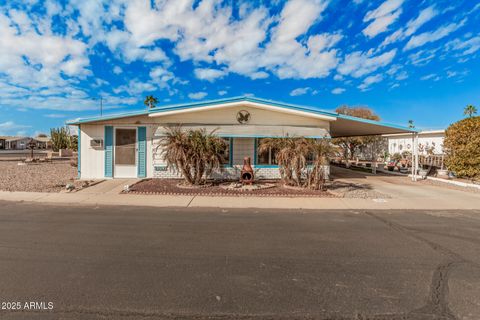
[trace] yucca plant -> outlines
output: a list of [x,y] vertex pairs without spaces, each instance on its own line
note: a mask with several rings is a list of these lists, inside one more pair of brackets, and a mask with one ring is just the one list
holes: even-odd
[[162,155],[168,166],[181,173],[187,183],[191,185],[200,185],[205,183],[207,178],[211,175],[214,170],[222,170],[222,155],[228,147],[223,139],[215,135],[214,131],[207,133],[206,129],[189,130],[185,131],[179,126],[175,127],[165,127],[166,133],[158,145],[162,150]]

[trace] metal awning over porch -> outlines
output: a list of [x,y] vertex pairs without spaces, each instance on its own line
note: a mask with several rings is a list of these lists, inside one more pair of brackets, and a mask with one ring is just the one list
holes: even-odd
[[[181,127],[183,130],[198,129],[204,128],[208,132],[214,131],[216,135],[223,137],[283,137],[289,136],[294,137],[325,138],[329,138],[330,136],[327,130],[319,127],[299,126],[273,125],[218,125],[212,124],[208,125],[202,124],[182,124]],[[157,128],[154,134],[157,137],[164,136],[166,130],[164,126]],[[176,126],[179,124],[172,124],[167,126]]]

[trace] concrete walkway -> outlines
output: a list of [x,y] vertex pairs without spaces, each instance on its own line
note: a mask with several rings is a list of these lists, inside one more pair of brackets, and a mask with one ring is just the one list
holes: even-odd
[[71,193],[8,192],[0,191],[0,200],[9,201],[22,201],[46,203],[82,205],[118,205],[168,207],[208,207],[231,208],[263,208],[294,209],[425,209],[430,210],[453,209],[480,209],[480,193],[476,193],[451,189],[446,187],[435,186],[412,182],[408,178],[380,174],[376,175],[339,168],[331,168],[335,180],[360,184],[366,184],[375,190],[390,196],[391,198],[368,199],[295,197],[238,197],[234,196],[224,197],[177,195],[146,195],[120,194],[126,184],[130,185],[139,180],[133,179],[122,179],[108,180],[79,192]]

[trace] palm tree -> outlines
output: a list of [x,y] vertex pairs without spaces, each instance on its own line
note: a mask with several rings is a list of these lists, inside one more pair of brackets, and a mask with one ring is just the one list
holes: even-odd
[[148,107],[149,108],[155,108],[157,103],[158,103],[158,99],[151,95],[146,96],[146,97],[144,101],[144,105]]
[[[330,157],[334,148],[330,144],[326,139],[310,139],[302,137],[284,137],[282,138],[268,138],[263,140],[259,147],[259,152],[268,152],[268,149],[275,150],[275,159],[278,164],[281,177],[283,181],[286,185],[291,185],[299,187],[305,187],[318,188],[325,177],[324,172],[325,161]],[[308,158],[313,159],[311,170],[307,170],[308,164]]]
[[471,118],[473,115],[477,113],[477,108],[475,106],[471,105],[467,105],[464,110],[464,115],[466,115]]
[[408,120],[408,127],[413,129],[414,127],[415,129],[415,125],[413,120]]
[[214,132],[207,133],[205,129],[201,129],[184,131],[180,126],[175,127],[166,127],[166,133],[160,142],[159,146],[162,150],[162,155],[168,166],[181,173],[188,184],[193,185],[200,185],[206,183],[205,179],[210,176],[213,171],[217,169],[222,170],[222,159],[227,146],[224,140],[214,134]]
[[311,141],[311,150],[314,157],[311,169],[307,173],[307,185],[310,189],[319,190],[324,189],[326,178],[325,166],[329,164],[331,158],[335,156],[339,152],[338,148],[331,143],[329,139],[317,139]]

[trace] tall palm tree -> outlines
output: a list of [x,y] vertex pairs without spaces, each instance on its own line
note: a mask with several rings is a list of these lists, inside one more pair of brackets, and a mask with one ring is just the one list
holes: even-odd
[[181,172],[186,182],[191,185],[200,185],[205,183],[205,179],[210,176],[213,171],[217,169],[222,170],[222,159],[227,146],[224,140],[214,134],[214,132],[207,133],[205,129],[184,131],[180,126],[175,127],[166,127],[166,133],[159,145],[162,150],[162,155],[168,166],[177,171]]
[[144,105],[148,107],[149,108],[155,108],[157,103],[158,103],[158,99],[155,97],[151,95],[147,95],[144,101]]
[[477,113],[477,108],[475,106],[471,105],[467,105],[464,110],[464,115],[465,115],[471,118],[471,117]]
[[414,127],[415,129],[415,125],[413,120],[408,120],[408,127],[413,129]]

